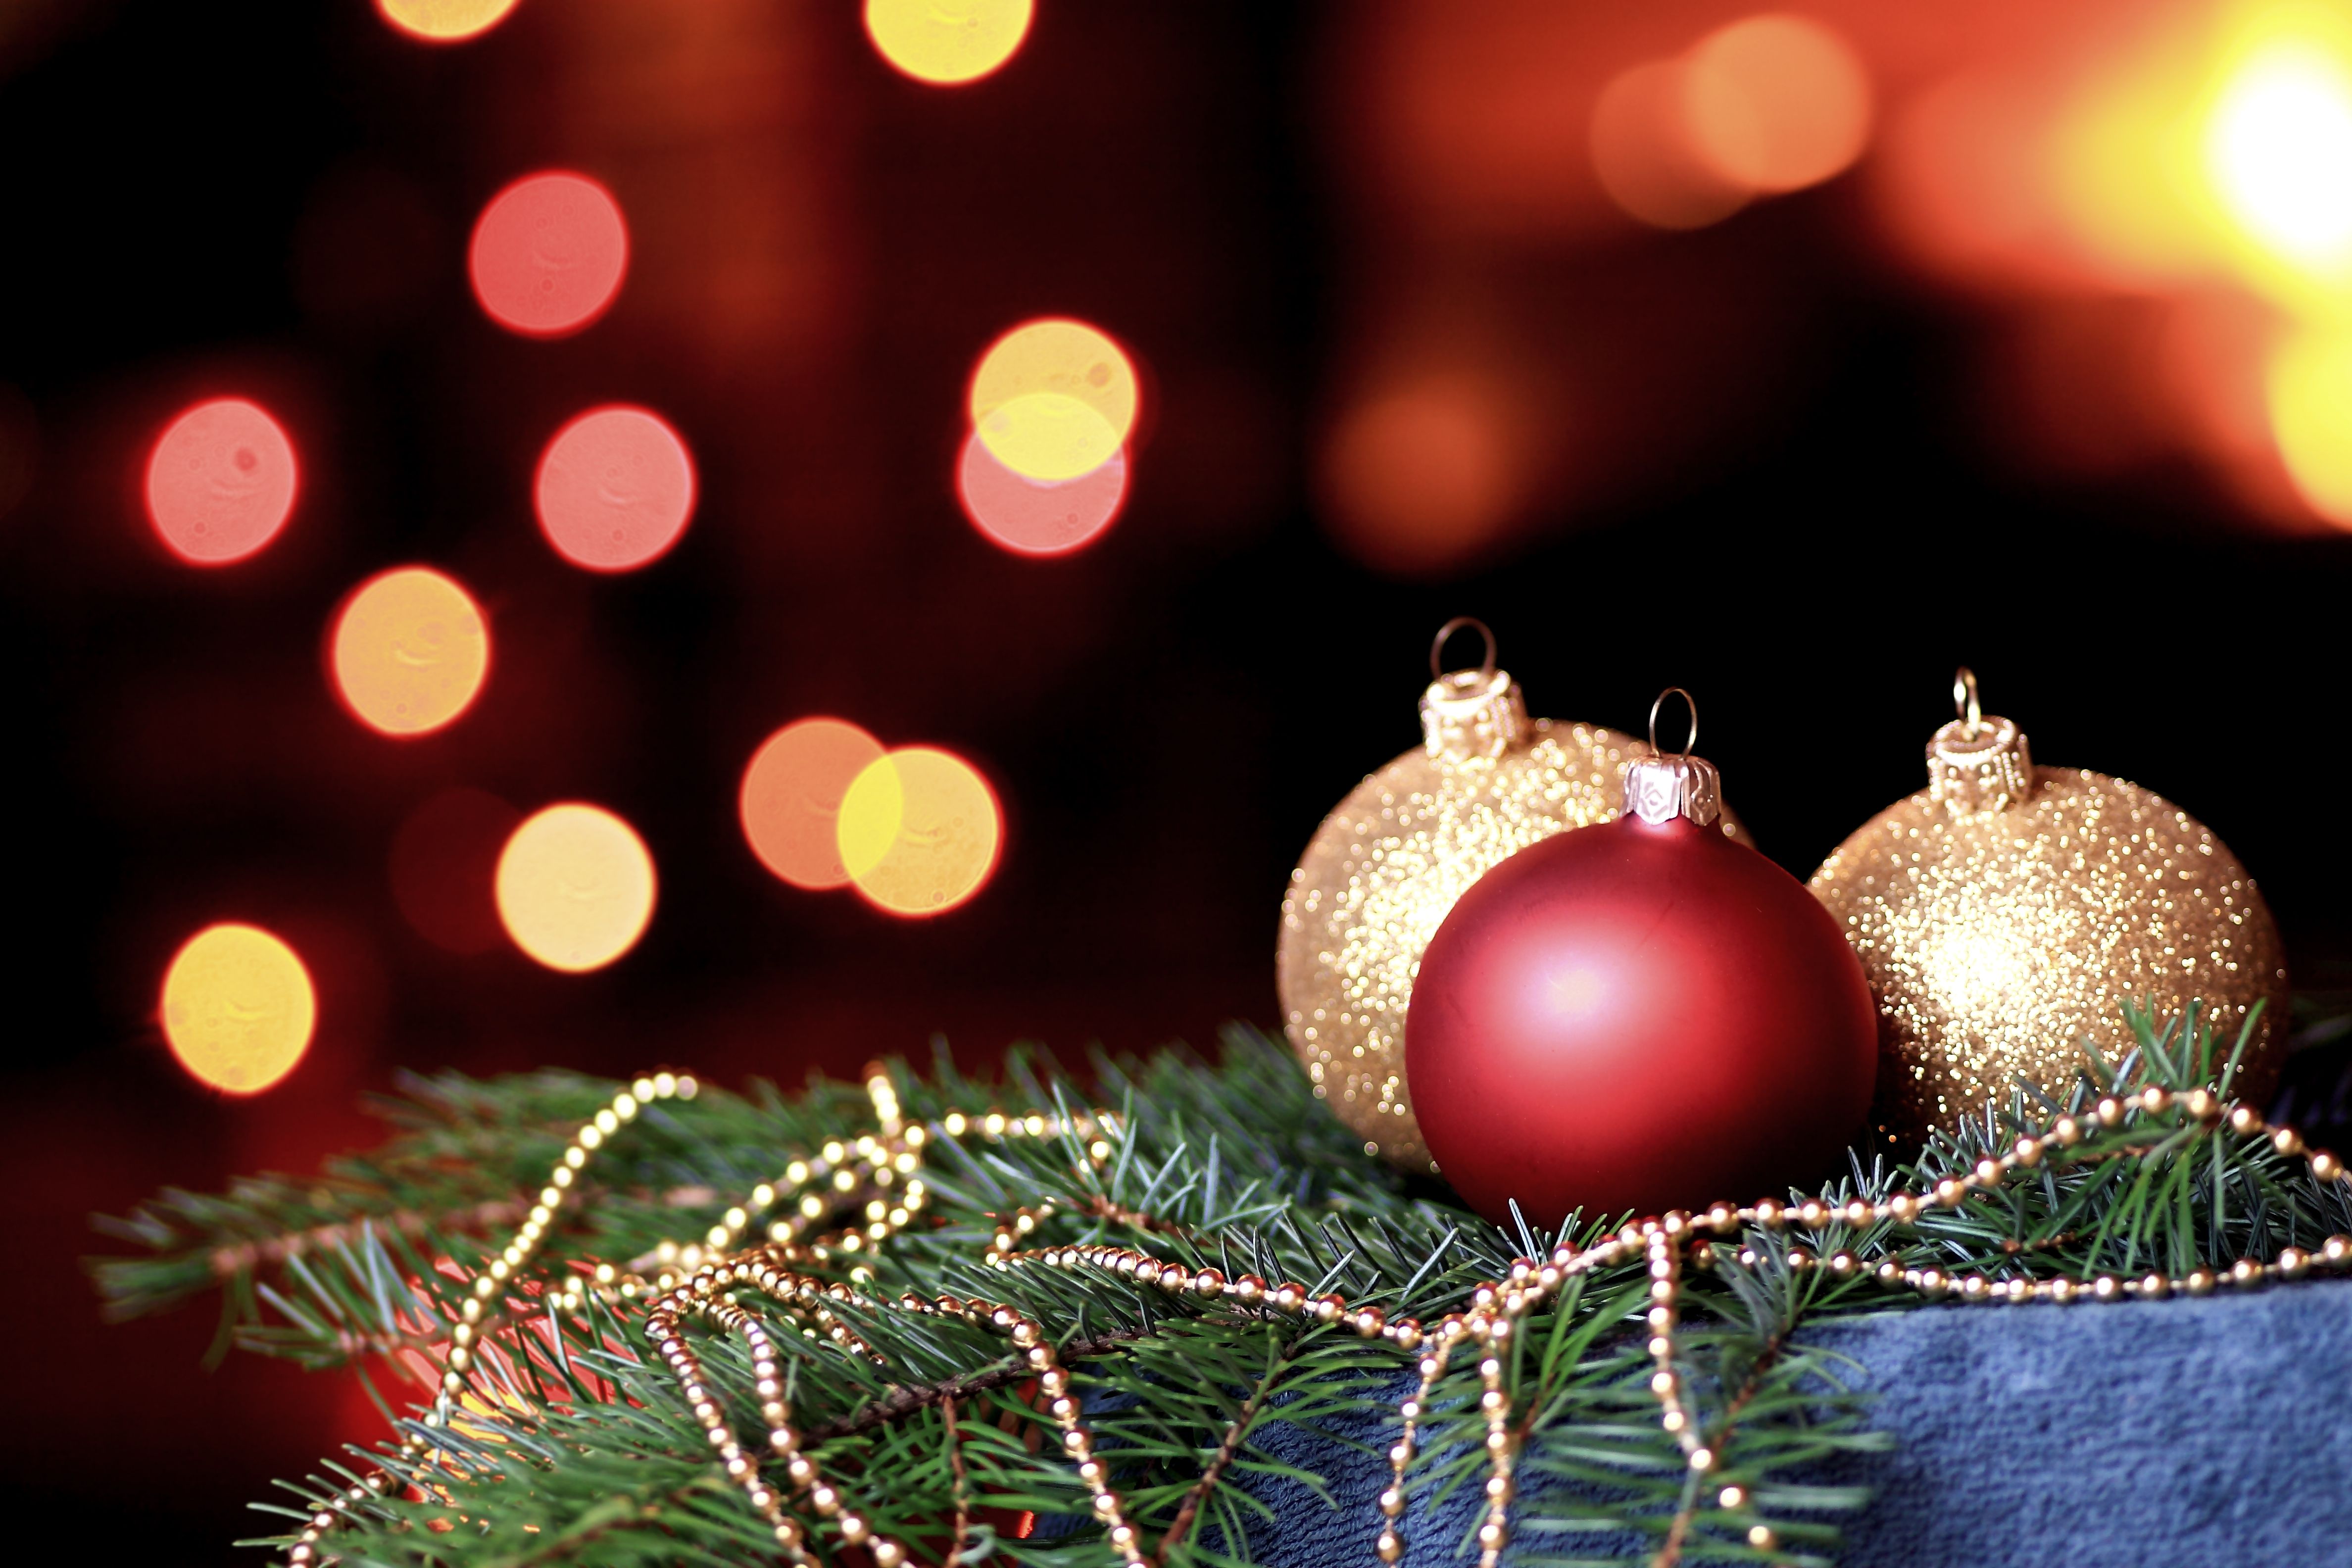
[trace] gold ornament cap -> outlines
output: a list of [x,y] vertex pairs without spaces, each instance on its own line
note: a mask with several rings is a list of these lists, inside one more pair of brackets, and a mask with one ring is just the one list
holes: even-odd
[[1964,666],[1957,672],[1953,690],[1957,717],[1936,731],[1926,750],[1930,797],[1954,817],[2005,809],[2021,803],[2032,790],[2034,776],[2027,738],[2010,719],[1982,715],[1974,674]]
[[[1444,624],[1432,643],[1430,659],[1433,680],[1419,701],[1425,752],[1430,759],[1452,762],[1500,757],[1528,737],[1530,725],[1522,692],[1507,672],[1496,668],[1496,643],[1491,629],[1475,617],[1457,616]],[[1484,657],[1477,669],[1444,670],[1443,661],[1444,648],[1456,632],[1475,629],[1484,642]]]
[[[1703,826],[1713,825],[1722,816],[1719,772],[1708,762],[1692,754],[1697,733],[1696,701],[1684,688],[1668,688],[1654,703],[1649,721],[1649,752],[1628,760],[1624,773],[1625,811],[1644,822],[1658,826],[1681,817]],[[1681,696],[1690,710],[1689,732],[1680,754],[1665,756],[1657,742],[1657,720],[1667,697]]]

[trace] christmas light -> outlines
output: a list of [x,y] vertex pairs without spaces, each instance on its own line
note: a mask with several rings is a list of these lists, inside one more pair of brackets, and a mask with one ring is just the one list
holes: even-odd
[[1044,319],[1015,327],[989,347],[976,367],[970,388],[969,411],[974,427],[993,458],[1022,478],[1045,483],[1063,483],[1091,472],[1117,457],[1133,427],[1138,409],[1138,386],[1133,366],[1117,343],[1097,328],[1071,319]]
[[495,872],[495,895],[499,916],[510,937],[528,956],[551,968],[575,973],[608,965],[633,947],[649,923],[656,901],[656,881],[653,859],[638,835],[620,817],[591,804],[565,803],[547,806],[523,822],[507,842]]
[[282,1079],[299,1063],[312,1037],[318,1013],[310,975],[292,949],[278,936],[255,926],[231,922],[209,926],[189,940],[172,959],[162,989],[160,1015],[164,1035],[174,1056],[192,1075],[207,1086],[235,1094],[257,1094]]
[[149,517],[161,538],[181,559],[196,565],[222,565],[249,557],[272,541],[290,515],[299,485],[293,446],[278,423],[256,404],[236,397],[198,403],[176,416],[153,444],[146,471],[145,498]]
[[688,525],[697,500],[697,480],[691,457],[682,438],[660,417],[642,408],[615,405],[591,410],[568,423],[550,440],[540,463],[535,488],[536,511],[543,531],[556,550],[573,563],[596,572],[622,572],[646,565],[668,552]]
[[1647,62],[1624,71],[1612,80],[1596,99],[1590,132],[1590,149],[1596,178],[1612,200],[1631,216],[1657,228],[1693,229],[1718,222],[1744,205],[1751,194],[1742,183],[1727,177],[1709,165],[1694,143],[1687,112],[1689,71],[1685,62],[1677,59]]
[[1061,483],[1045,483],[1025,478],[997,461],[977,431],[967,438],[958,463],[957,491],[968,517],[989,541],[1015,554],[1044,557],[1070,553],[1090,544],[1106,531],[1122,509],[1127,489],[1128,465],[1124,452],[1118,452],[1092,471]]
[[1765,194],[1791,191],[1832,178],[1855,162],[1868,142],[1872,118],[1872,87],[1863,61],[1844,39],[1821,22],[1789,16],[1761,15],[1734,23],[1705,37],[1690,53],[1684,86],[1691,143],[1703,161],[1727,182]]
[[2207,162],[2212,180],[2230,216],[2256,243],[2290,262],[2316,268],[2334,268],[2352,260],[2352,73],[2343,60],[2315,46],[2284,41],[2253,56],[2232,76],[2215,106],[2206,141]]
[[448,577],[427,568],[414,565],[386,572],[366,582],[350,597],[336,619],[329,658],[336,689],[353,716],[387,736],[406,737],[427,733],[449,724],[469,706],[488,679],[489,639],[483,614],[464,589]]
[[886,61],[908,77],[934,85],[961,85],[989,75],[1007,62],[1024,39],[1033,17],[1033,0],[866,0],[863,16],[869,38]]
[[885,753],[880,742],[856,725],[831,717],[814,717],[787,725],[768,738],[747,765],[740,787],[738,810],[747,840],[760,861],[774,875],[792,885],[809,889],[838,888],[852,880],[838,847],[837,821],[844,796],[855,778]]
[[468,254],[469,273],[478,301],[498,324],[524,336],[558,337],[579,331],[597,320],[615,300],[625,273],[629,249],[627,232],[618,203],[600,184],[580,174],[550,171],[517,180],[487,203],[474,230]]
[[436,43],[454,43],[475,37],[500,23],[515,7],[519,0],[375,0],[380,14],[392,26],[417,39]]
[[929,747],[908,747],[892,752],[864,767],[844,795],[837,821],[840,857],[857,890],[878,908],[895,915],[919,917],[940,914],[971,900],[989,879],[998,860],[1002,837],[1001,810],[993,792],[975,768],[950,752]]

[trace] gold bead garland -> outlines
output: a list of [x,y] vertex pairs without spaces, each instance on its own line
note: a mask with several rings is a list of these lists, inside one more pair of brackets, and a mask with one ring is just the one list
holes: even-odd
[[[1071,1117],[948,1114],[933,1129],[902,1123],[889,1082],[877,1072],[867,1082],[882,1131],[790,1163],[780,1183],[763,1184],[694,1246],[656,1248],[654,1279],[601,1265],[552,1291],[548,1305],[577,1313],[590,1291],[609,1303],[649,1296],[645,1331],[726,1472],[795,1565],[812,1563],[805,1528],[783,1510],[794,1496],[884,1568],[902,1568],[907,1545],[882,1534],[799,1448],[769,1323],[733,1296],[750,1287],[848,1353],[884,1363],[835,1309],[952,1318],[1005,1335],[1036,1377],[1111,1549],[1128,1564],[1155,1563],[1100,1459],[1046,1326],[1008,1304],[907,1293],[892,1301],[805,1271],[808,1265],[854,1258],[853,1275],[871,1278],[863,1258],[919,1213],[921,1152],[934,1137],[1086,1138],[1084,1169],[1101,1169],[1126,1130],[1108,1111]],[[1108,1202],[1052,1198],[1003,1215],[982,1259],[995,1268],[1103,1269],[1173,1296],[1347,1329],[1418,1358],[1415,1389],[1403,1402],[1372,1553],[1383,1564],[1402,1557],[1408,1473],[1434,1390],[1458,1346],[1476,1350],[1489,1475],[1478,1539],[1481,1568],[1495,1568],[1507,1543],[1519,1439],[1504,1365],[1518,1321],[1580,1276],[1639,1261],[1646,1273],[1649,1384],[1660,1419],[1695,1478],[1717,1470],[1731,1413],[1708,1431],[1688,1399],[1678,1341],[1684,1266],[1858,1274],[1853,1253],[1821,1239],[1882,1223],[1909,1229],[1937,1210],[1956,1210],[2099,1131],[2178,1113],[2198,1135],[2260,1140],[2327,1184],[2347,1181],[2344,1162],[2204,1087],[2179,1092],[2153,1084],[2129,1094],[2111,1093],[1915,1194],[1897,1191],[1877,1200],[1730,1203],[1629,1224],[1587,1248],[1557,1247],[1544,1262],[1520,1258],[1433,1327],[1293,1281],[1272,1283],[1105,1244],[1021,1248],[1045,1221],[1069,1211],[1144,1230],[1187,1235],[1182,1226]],[[2332,1234],[2315,1250],[2289,1245],[2270,1260],[2244,1257],[2225,1271],[2201,1267],[2181,1276],[1992,1277],[1883,1259],[1874,1272],[1879,1284],[1968,1302],[2067,1304],[2203,1294],[2352,1268],[2352,1236]],[[427,1428],[448,1424],[482,1340],[506,1315],[500,1291],[538,1252],[564,1195],[600,1145],[653,1100],[695,1096],[695,1079],[661,1074],[637,1079],[578,1131],[519,1233],[467,1289]],[[769,1461],[782,1466],[790,1491],[772,1484],[738,1436],[681,1331],[694,1318],[746,1341]],[[767,1242],[727,1251],[759,1215],[805,1188],[846,1199],[900,1181],[904,1202],[833,1236],[803,1243],[803,1233],[828,1210],[823,1201],[772,1226]],[[388,1468],[355,1482],[310,1516],[289,1554],[289,1568],[315,1568],[324,1532],[393,1484]],[[1734,1480],[1715,1494],[1722,1510],[1746,1520],[1749,1547],[1776,1552],[1780,1538]],[[421,1459],[429,1445],[417,1436],[400,1445],[400,1461]],[[1792,1227],[1813,1234],[1811,1246],[1769,1240]],[[1713,1237],[1749,1237],[1735,1252]]]

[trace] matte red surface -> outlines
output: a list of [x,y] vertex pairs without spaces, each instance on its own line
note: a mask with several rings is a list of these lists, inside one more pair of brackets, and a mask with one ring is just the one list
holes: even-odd
[[1531,1221],[1552,1226],[1575,1207],[1589,1219],[1775,1195],[1825,1171],[1864,1121],[1876,1064],[1876,1016],[1863,973],[1832,919],[1787,871],[1708,826],[1624,819],[1566,833],[1520,851],[1486,874],[1458,901],[1424,952],[1407,1022],[1407,1073],[1418,1121],[1444,1175],[1475,1210],[1501,1223],[1513,1198]]

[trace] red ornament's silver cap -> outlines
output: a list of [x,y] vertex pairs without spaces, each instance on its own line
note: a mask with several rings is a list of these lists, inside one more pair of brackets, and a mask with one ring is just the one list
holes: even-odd
[[[1719,773],[1711,763],[1692,754],[1698,731],[1696,699],[1678,686],[1661,693],[1650,711],[1648,752],[1635,755],[1624,767],[1625,813],[1655,826],[1682,817],[1705,826],[1715,824],[1721,815]],[[1689,708],[1690,726],[1683,751],[1675,756],[1664,755],[1657,739],[1657,721],[1668,696],[1682,696]]]
[[1981,713],[1974,675],[1964,667],[1956,674],[1954,695],[1958,716],[1937,730],[1926,749],[1930,796],[1955,817],[2004,809],[2025,799],[2032,791],[2034,775],[2026,737],[2011,720]]
[[1683,817],[1705,826],[1716,823],[1721,815],[1719,773],[1706,759],[1689,755],[1665,756],[1637,756],[1625,764],[1625,812],[1654,826]]

